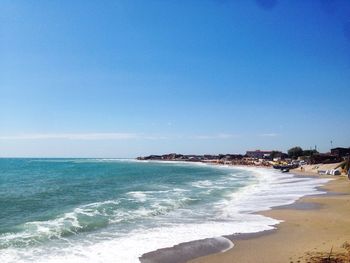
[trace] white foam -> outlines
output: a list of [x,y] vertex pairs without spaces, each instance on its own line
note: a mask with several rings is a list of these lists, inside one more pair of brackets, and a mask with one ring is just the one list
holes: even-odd
[[200,188],[208,188],[212,187],[214,183],[208,180],[201,180],[203,181],[199,181],[191,183],[192,186]]
[[221,253],[223,253],[229,250],[234,247],[234,243],[230,240],[229,239],[222,236],[220,237],[215,238],[217,239],[226,240],[224,241],[228,242],[229,246],[225,249],[221,250]]
[[31,242],[39,242],[53,238],[61,238],[65,232],[70,232],[74,235],[78,230],[84,227],[79,223],[78,216],[82,214],[88,216],[92,217],[96,215],[100,215],[105,216],[103,209],[100,212],[99,209],[105,205],[117,205],[121,202],[117,200],[106,200],[108,201],[98,202],[92,203],[75,208],[72,212],[68,212],[54,219],[45,221],[34,221],[28,222],[23,225],[24,231],[17,233],[7,233],[0,235],[0,244],[4,245],[12,243],[24,244],[28,244]]
[[131,191],[133,192],[128,192],[127,194],[134,198],[136,200],[140,202],[144,202],[148,199],[147,198],[146,192],[140,191]]
[[[161,247],[170,247],[178,243],[191,241],[195,239],[201,239],[221,236],[233,231],[238,232],[241,228],[251,232],[272,229],[272,225],[279,222],[273,219],[264,218],[265,228],[261,227],[261,217],[253,215],[245,221],[234,223],[229,222],[218,224],[212,222],[200,224],[175,225],[171,227],[163,227],[134,231],[126,236],[92,244],[87,244],[83,242],[72,244],[72,246],[58,249],[52,249],[40,255],[36,255],[35,262],[49,263],[64,262],[70,263],[97,262],[116,262],[131,263],[138,262],[138,257],[146,252],[155,250]],[[10,249],[0,256],[1,262],[10,262],[9,259],[15,259],[16,262],[29,262],[28,258],[34,255],[30,251],[23,250],[20,257]],[[246,222],[250,221],[249,227],[247,229]]]
[[[236,192],[228,194],[227,198],[212,205],[217,211],[213,220],[207,220],[203,223],[196,221],[178,223],[169,221],[161,226],[146,228],[142,227],[125,234],[104,233],[108,237],[97,242],[86,239],[69,240],[70,244],[64,246],[38,247],[29,249],[11,248],[0,250],[0,262],[39,262],[52,263],[65,262],[69,263],[92,262],[119,262],[126,263],[139,261],[138,258],[143,254],[161,248],[174,246],[179,243],[237,233],[252,233],[272,229],[281,221],[254,213],[256,212],[270,209],[273,207],[292,203],[304,195],[315,194],[320,194],[316,187],[325,183],[330,179],[302,178],[297,178],[290,174],[283,174],[269,169],[243,168],[233,167],[245,171],[249,171],[255,174],[254,182]],[[129,214],[118,210],[120,216],[115,218],[116,222],[121,219],[127,217],[141,218],[166,208],[161,202],[166,201],[174,208],[180,208],[188,200],[184,197],[173,200],[159,200],[153,204],[153,209],[148,209],[141,207]],[[69,222],[79,228],[75,221],[77,213],[95,213],[96,209],[88,210],[97,207],[102,203],[94,203],[80,208],[72,213],[65,214],[63,218],[45,224],[34,222],[38,231],[50,233],[52,225],[61,224],[61,220]],[[127,194],[140,202],[145,202],[151,193],[146,191],[134,191]],[[193,187],[208,188],[217,186],[214,181],[202,180],[194,183]],[[187,189],[178,189],[177,193],[183,193]],[[118,201],[107,201],[117,205]]]
[[321,186],[331,179],[311,178],[297,178],[290,174],[284,174],[270,169],[254,168],[239,168],[242,169],[249,170],[255,173],[257,182],[256,184],[251,185],[241,188],[239,192],[231,194],[231,200],[228,204],[227,202],[224,210],[228,216],[237,213],[249,213],[267,210],[271,209],[272,207],[290,204],[294,202],[303,196],[310,195],[322,194],[323,192],[316,189],[317,187]]

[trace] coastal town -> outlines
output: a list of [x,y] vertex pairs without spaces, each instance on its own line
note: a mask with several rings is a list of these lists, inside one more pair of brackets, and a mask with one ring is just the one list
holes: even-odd
[[[350,152],[350,147],[346,148],[342,147],[332,148],[329,152],[323,153],[318,152],[316,149],[310,150],[303,150],[301,147],[297,146],[289,149],[286,153],[276,150],[250,150],[243,154],[221,154],[213,155],[209,154],[199,155],[189,155],[173,153],[161,155],[152,155],[141,157],[137,157],[137,160],[148,161],[146,160],[157,161],[172,161],[195,162],[201,162],[210,164],[233,165],[249,166],[272,167],[287,172],[291,169],[295,169],[298,168],[302,170],[308,167],[312,167],[318,174],[339,175],[343,174],[347,176],[350,172],[349,168]],[[326,166],[324,167],[331,167],[332,169],[323,170],[317,168],[322,168],[321,164]]]

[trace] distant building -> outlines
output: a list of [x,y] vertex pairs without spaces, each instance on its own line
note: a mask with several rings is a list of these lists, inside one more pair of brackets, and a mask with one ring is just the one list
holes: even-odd
[[340,158],[348,156],[350,156],[350,148],[336,147],[338,148],[335,148],[331,149],[331,154],[335,156]]
[[213,155],[205,154],[204,157],[205,160],[215,160],[219,159],[218,155]]
[[161,156],[161,159],[164,160],[182,160],[187,159],[187,157],[181,154],[171,153],[169,154],[165,154]]
[[317,164],[324,163],[322,164],[332,163],[336,163],[341,161],[341,157],[339,157],[335,155],[327,153],[318,153],[320,154],[315,154],[309,157],[309,162],[312,164]]
[[246,152],[246,156],[251,158],[260,159],[270,158],[270,156],[272,152],[273,151],[266,151],[256,150],[254,151],[248,151]]

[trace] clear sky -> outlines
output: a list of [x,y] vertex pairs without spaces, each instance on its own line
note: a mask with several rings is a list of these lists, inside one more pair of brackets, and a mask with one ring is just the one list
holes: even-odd
[[297,145],[307,149],[316,145],[320,151],[328,151],[331,146],[350,146],[349,106],[350,102],[350,1],[304,0],[289,1],[285,0],[206,0],[80,1],[0,0],[0,156],[83,157],[132,157],[153,153],[159,154],[168,152],[191,153],[243,153],[248,149],[277,149],[284,150]]

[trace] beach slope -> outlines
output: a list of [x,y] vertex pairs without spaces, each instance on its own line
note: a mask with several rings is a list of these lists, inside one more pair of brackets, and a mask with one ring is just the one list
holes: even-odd
[[[323,188],[328,191],[327,195],[304,197],[291,206],[283,207],[264,212],[261,214],[285,221],[278,226],[276,231],[269,232],[265,234],[253,236],[238,236],[232,238],[235,245],[234,248],[224,253],[214,254],[192,260],[191,263],[231,263],[235,262],[254,263],[258,262],[279,263],[286,262],[290,263],[303,262],[350,262],[350,186],[350,182],[346,177],[341,177],[328,183]],[[322,261],[321,258],[329,258],[334,260],[332,261]],[[336,257],[339,261],[335,261]]]

